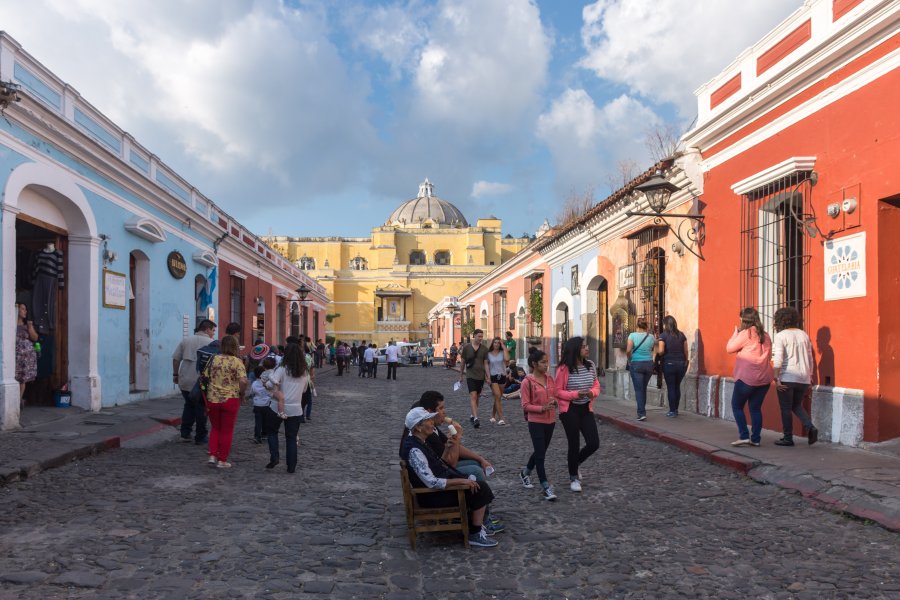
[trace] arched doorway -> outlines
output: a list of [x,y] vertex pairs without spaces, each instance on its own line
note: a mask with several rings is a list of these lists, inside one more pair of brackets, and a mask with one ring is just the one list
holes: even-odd
[[194,327],[199,326],[200,322],[207,318],[207,311],[204,305],[204,296],[207,280],[203,275],[197,275],[195,278],[195,292],[194,296],[195,304],[195,320]]
[[569,306],[565,303],[561,303],[556,306],[554,324],[555,322],[556,350],[555,362],[557,365],[562,355],[562,349],[569,337],[570,333]]
[[[47,224],[47,219],[58,219],[57,227],[66,233],[67,255],[64,262],[66,286],[66,305],[59,321],[65,328],[65,342],[60,344],[59,353],[65,352],[68,359],[66,380],[58,383],[69,383],[73,405],[90,410],[100,410],[101,388],[97,365],[99,298],[99,240],[95,217],[83,192],[73,181],[70,174],[56,167],[37,163],[26,163],[15,168],[10,174],[3,191],[2,247],[3,259],[2,284],[2,301],[4,306],[14,306],[16,293],[16,251],[17,245],[16,222],[22,220]],[[19,387],[15,379],[15,361],[3,361],[2,380],[0,387],[0,424],[6,430],[19,425]],[[4,356],[14,356],[15,340],[15,316],[13,311],[4,311],[0,342]]]
[[609,317],[608,282],[603,276],[596,276],[588,283],[586,295],[586,308],[583,318],[583,329],[589,348],[589,357],[596,366],[606,369],[609,365]]
[[523,303],[519,308],[516,316],[517,336],[518,340],[517,347],[517,354],[516,358],[521,360],[527,357],[527,342],[526,338],[527,334],[527,314]]

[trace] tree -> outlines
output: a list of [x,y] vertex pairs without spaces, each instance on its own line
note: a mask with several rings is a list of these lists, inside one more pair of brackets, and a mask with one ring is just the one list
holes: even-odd
[[334,313],[332,314],[326,314],[325,318],[328,323],[332,323],[335,319],[340,317],[342,315],[339,313]]
[[640,172],[638,163],[634,160],[630,158],[617,160],[614,171],[607,176],[606,181],[612,193],[624,187],[634,179]]
[[681,130],[675,125],[671,123],[662,123],[653,128],[649,129],[645,131],[645,146],[651,158],[654,162],[658,162],[664,159],[672,157],[676,152],[680,142]]
[[462,323],[460,331],[462,336],[465,337],[471,336],[474,332],[475,328],[475,318],[470,318]]
[[563,203],[560,208],[555,218],[557,225],[564,226],[569,224],[582,216],[594,206],[594,194],[593,190],[589,190],[579,193],[573,190]]

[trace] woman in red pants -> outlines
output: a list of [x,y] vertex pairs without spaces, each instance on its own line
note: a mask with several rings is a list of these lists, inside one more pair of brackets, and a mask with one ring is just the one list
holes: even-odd
[[220,354],[213,356],[207,367],[208,384],[206,397],[208,414],[211,426],[209,437],[209,465],[221,468],[231,468],[232,464],[227,460],[231,449],[235,425],[239,409],[247,384],[246,370],[243,363],[237,355],[239,351],[238,343],[235,337],[226,335],[220,342]]

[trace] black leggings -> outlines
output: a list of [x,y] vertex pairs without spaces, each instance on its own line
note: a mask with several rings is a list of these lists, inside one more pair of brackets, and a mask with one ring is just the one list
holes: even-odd
[[[599,448],[599,437],[595,416],[589,409],[589,404],[571,404],[566,412],[559,415],[564,428],[568,442],[567,463],[570,478],[577,478],[579,465]],[[585,441],[585,446],[580,448],[580,438],[583,434]]]
[[549,446],[555,426],[555,423],[546,424],[542,423],[529,422],[528,427],[534,450],[529,459],[525,470],[530,471],[536,468],[539,481],[543,484],[548,481],[545,470],[545,461],[546,451]]

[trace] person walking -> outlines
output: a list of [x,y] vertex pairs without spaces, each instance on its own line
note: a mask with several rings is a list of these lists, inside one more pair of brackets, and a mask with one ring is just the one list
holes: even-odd
[[377,365],[377,362],[375,354],[375,346],[373,342],[365,348],[363,355],[363,377],[368,377],[375,378],[375,369]]
[[29,318],[27,305],[23,303],[16,303],[17,321],[15,351],[15,379],[19,383],[20,401],[20,410],[24,405],[24,394],[26,385],[36,379],[37,371],[37,354],[34,344],[39,338],[38,334],[34,327],[33,321]]
[[506,338],[504,343],[507,361],[512,360],[516,360],[516,356],[517,342],[513,337],[513,333],[510,331],[506,331],[505,336]]
[[811,341],[808,335],[800,327],[800,314],[794,307],[785,307],[776,311],[774,318],[773,363],[775,384],[781,413],[783,437],[774,443],[779,446],[793,446],[793,415],[796,414],[803,426],[807,429],[809,446],[817,442],[818,431],[802,406],[802,402],[810,388],[814,359]]
[[254,443],[261,444],[266,414],[270,411],[270,407],[272,400],[270,379],[276,364],[274,357],[268,356],[262,360],[260,364],[255,368],[255,379],[250,385],[250,389],[249,394],[252,400],[254,419]]
[[642,317],[637,319],[636,325],[638,331],[630,333],[627,340],[626,353],[630,362],[629,371],[634,388],[637,407],[637,421],[646,421],[646,407],[647,389],[651,376],[654,372],[654,357],[656,350],[656,339],[653,334],[649,332],[647,320]]
[[519,473],[520,479],[525,488],[533,488],[530,475],[535,468],[542,488],[543,499],[554,502],[557,498],[546,474],[545,465],[546,451],[550,444],[555,426],[556,411],[558,403],[556,396],[556,387],[553,377],[548,373],[549,363],[546,353],[536,348],[530,348],[527,363],[532,372],[523,381],[521,392],[521,404],[528,422],[528,428],[533,447],[533,451],[526,464]]
[[689,366],[689,349],[686,337],[678,328],[675,318],[670,315],[664,318],[663,325],[663,332],[660,336],[658,344],[658,355],[662,357],[662,364],[663,374],[666,384],[669,411],[666,416],[672,418],[677,417],[680,405],[681,395],[680,386]]
[[181,441],[191,442],[191,431],[195,431],[195,442],[200,443],[207,438],[206,414],[202,398],[193,397],[191,393],[198,380],[199,374],[197,367],[198,350],[208,345],[215,335],[216,325],[212,320],[204,319],[199,324],[193,335],[181,339],[172,356],[173,368],[173,381],[179,388],[184,400],[180,430]]
[[387,367],[387,380],[397,380],[397,370],[399,362],[399,349],[395,341],[391,341],[385,351]]
[[349,371],[349,359],[346,346],[343,342],[335,341],[336,348],[337,376],[342,376],[346,367]]
[[480,422],[478,416],[478,402],[485,383],[490,384],[489,375],[489,366],[487,360],[488,349],[483,343],[483,330],[477,328],[473,333],[472,342],[464,346],[460,354],[462,362],[459,379],[460,384],[465,377],[470,398],[471,413],[470,421],[476,429],[480,427]]
[[[773,369],[770,361],[772,345],[769,335],[765,332],[757,310],[748,306],[740,312],[740,325],[735,327],[734,331],[726,346],[726,352],[737,355],[733,375],[735,381],[731,402],[734,417],[739,433],[739,439],[732,443],[733,446],[760,446],[763,419],[761,408],[773,379]],[[745,405],[749,405],[749,411],[751,419],[751,429],[748,434],[746,418],[744,412]]]
[[273,386],[273,399],[270,412],[266,414],[265,430],[270,453],[270,462],[266,465],[266,469],[272,469],[279,464],[280,458],[279,453],[278,432],[282,423],[284,423],[286,467],[288,473],[295,473],[298,457],[297,447],[299,427],[303,413],[302,397],[309,385],[309,372],[303,349],[297,344],[288,344],[282,364],[273,372],[270,381]]
[[501,426],[507,425],[503,418],[503,411],[502,402],[503,388],[506,382],[506,354],[500,337],[495,337],[492,341],[487,356],[491,390],[493,395],[493,401],[492,412],[490,422]]
[[[571,492],[582,492],[580,465],[599,448],[599,437],[595,417],[593,413],[593,401],[600,393],[600,385],[594,365],[587,357],[590,348],[583,337],[573,337],[566,342],[555,380],[559,405],[559,415],[568,441],[567,460]],[[582,436],[586,445],[580,446]]]
[[231,468],[232,464],[228,460],[232,444],[235,425],[240,405],[248,382],[243,361],[238,357],[239,349],[237,338],[231,335],[225,335],[220,342],[220,353],[211,357],[206,368],[206,374],[209,379],[206,400],[210,422],[209,447],[209,464],[224,468]]

